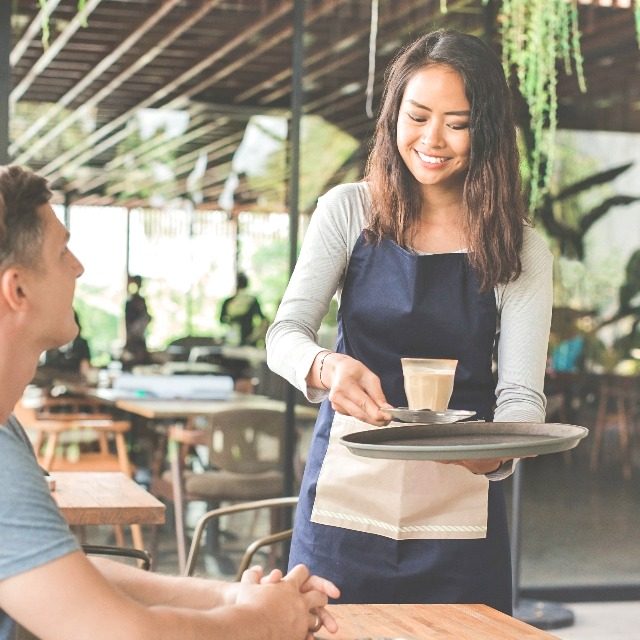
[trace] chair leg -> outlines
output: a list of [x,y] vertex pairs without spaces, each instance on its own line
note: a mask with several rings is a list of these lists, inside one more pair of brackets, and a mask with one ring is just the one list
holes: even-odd
[[143,539],[142,529],[141,525],[137,524],[131,524],[131,532],[133,544],[134,548],[141,550],[145,550]]
[[632,475],[629,436],[629,431],[625,399],[623,396],[619,395],[617,399],[618,419],[618,432],[620,452],[623,463],[623,476],[626,480],[630,480]]
[[41,463],[41,465],[45,470],[50,471],[52,468],[53,462],[55,457],[58,440],[58,433],[50,433],[47,439],[44,454]]
[[182,457],[181,447],[176,443],[172,443],[170,454],[171,475],[172,483],[176,536],[176,540],[180,573],[183,574],[186,564],[186,540],[185,527],[184,504],[184,494],[181,463]]
[[118,459],[119,466],[124,474],[130,477],[132,476],[132,472],[125,439],[123,433],[118,432],[115,435],[116,450]]
[[608,398],[608,392],[606,388],[601,388],[598,408],[595,422],[594,433],[594,440],[592,445],[590,467],[592,471],[597,471],[598,467],[598,462],[603,434],[606,427],[606,421]]

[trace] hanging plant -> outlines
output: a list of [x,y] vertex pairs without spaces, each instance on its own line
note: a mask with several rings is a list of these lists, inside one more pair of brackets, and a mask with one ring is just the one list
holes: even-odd
[[[41,33],[42,31],[41,39],[43,46],[46,50],[49,44],[50,32],[50,20],[49,22],[50,15],[57,4],[57,1],[52,8],[50,5],[50,0],[37,0],[37,3],[41,11]],[[84,10],[87,0],[77,0],[77,12],[80,13]],[[86,20],[84,20],[82,26],[86,27]]]
[[516,73],[519,89],[528,106],[532,137],[532,143],[528,160],[529,165],[530,203],[532,209],[536,207],[547,190],[553,166],[557,117],[557,87],[559,62],[563,64],[565,73],[570,75],[575,67],[578,84],[582,92],[586,91],[580,42],[577,0],[503,0],[499,18],[503,63],[507,74]]

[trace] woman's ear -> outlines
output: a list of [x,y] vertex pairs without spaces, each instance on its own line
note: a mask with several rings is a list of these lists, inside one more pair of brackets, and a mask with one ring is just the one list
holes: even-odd
[[24,310],[27,300],[24,288],[24,273],[22,269],[14,267],[10,267],[0,274],[0,295],[5,305],[15,311],[19,311]]

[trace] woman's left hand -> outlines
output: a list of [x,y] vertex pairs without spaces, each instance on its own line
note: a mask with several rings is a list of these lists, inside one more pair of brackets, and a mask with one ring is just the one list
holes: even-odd
[[512,458],[494,458],[490,459],[475,459],[451,461],[443,461],[444,464],[455,464],[464,467],[473,473],[479,475],[495,472],[501,467],[503,463],[511,459]]

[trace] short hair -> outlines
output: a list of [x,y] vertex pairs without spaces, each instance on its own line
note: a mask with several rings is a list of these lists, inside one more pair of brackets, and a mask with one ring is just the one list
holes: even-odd
[[242,289],[247,288],[248,284],[248,278],[246,274],[242,272],[237,273],[236,284],[237,289]]
[[52,194],[45,179],[28,169],[15,165],[0,166],[0,269],[14,263],[32,267],[38,263],[43,235],[43,221],[36,209],[49,201]]

